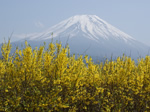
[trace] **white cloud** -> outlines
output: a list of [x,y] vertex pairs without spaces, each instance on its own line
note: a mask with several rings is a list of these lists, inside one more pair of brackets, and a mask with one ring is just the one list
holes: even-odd
[[44,28],[44,24],[39,21],[35,21],[37,22],[34,22],[35,26],[39,28]]

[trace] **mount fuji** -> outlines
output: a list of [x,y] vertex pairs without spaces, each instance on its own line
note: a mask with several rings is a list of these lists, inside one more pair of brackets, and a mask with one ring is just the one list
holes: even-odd
[[51,42],[52,38],[54,43],[56,40],[61,41],[63,46],[65,46],[67,42],[68,43],[72,54],[83,54],[83,55],[87,54],[95,59],[99,59],[102,57],[107,57],[107,58],[111,57],[112,54],[114,56],[112,57],[122,56],[124,52],[124,54],[132,57],[133,58],[138,58],[138,57],[147,55],[149,47],[138,41],[129,35],[121,31],[95,15],[76,15],[65,20],[51,27],[47,30],[40,33],[36,33],[23,35],[19,36],[25,38],[17,42],[11,43],[18,46],[18,45],[23,42],[24,44],[24,40],[27,40],[29,44],[33,47],[41,45],[44,41],[47,43]]

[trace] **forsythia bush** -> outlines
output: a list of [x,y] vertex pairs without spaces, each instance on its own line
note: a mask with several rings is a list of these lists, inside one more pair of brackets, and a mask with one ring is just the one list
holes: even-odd
[[25,47],[22,51],[17,48],[14,54],[10,56],[11,45],[9,40],[8,43],[4,43],[1,49],[2,54],[3,58],[0,61],[0,111],[13,112],[68,112],[116,112],[135,111],[139,112],[144,111],[150,111],[150,57],[146,55],[145,59],[139,59],[137,64],[129,57],[119,57],[114,61],[110,61],[106,60],[105,63],[98,64],[94,64],[91,58],[79,56],[75,59],[75,55],[70,56],[68,47],[63,48],[60,43],[55,43],[57,44],[50,43],[47,49],[43,46],[33,49],[25,41]]

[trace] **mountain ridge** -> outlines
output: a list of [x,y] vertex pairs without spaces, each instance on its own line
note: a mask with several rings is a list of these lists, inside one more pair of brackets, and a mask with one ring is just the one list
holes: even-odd
[[[61,42],[64,47],[67,41],[69,45],[71,50],[71,53],[80,54],[86,54],[95,57],[95,56],[99,57],[103,57],[107,55],[109,58],[113,53],[115,57],[116,56],[122,56],[123,53],[126,53],[126,55],[131,55],[132,52],[132,58],[137,58],[139,54],[143,56],[147,55],[149,49],[148,46],[144,45],[143,43],[139,42],[135,39],[129,35],[116,28],[102,19],[95,15],[76,15],[62,21],[55,25],[51,27],[47,30],[40,33],[33,34],[29,34],[25,36],[25,39],[29,41],[30,45],[33,47],[41,45],[44,41],[49,42],[50,42],[53,37],[53,41],[60,40]],[[18,41],[19,44],[23,42],[23,38],[21,41]]]

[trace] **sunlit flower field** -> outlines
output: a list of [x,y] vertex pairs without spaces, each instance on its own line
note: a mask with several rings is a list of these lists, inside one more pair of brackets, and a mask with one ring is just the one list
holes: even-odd
[[38,48],[32,49],[28,44],[26,40],[25,44],[25,48],[21,50],[17,47],[15,53],[10,55],[11,49],[11,44],[9,39],[8,43],[4,43],[1,49],[2,54],[3,58],[0,61],[0,111],[13,112],[121,112],[134,111],[139,112],[150,111],[150,56],[147,56],[144,58],[139,59],[137,63],[129,57],[124,56],[119,57],[115,60],[107,60],[103,63],[98,64],[94,64],[91,57],[86,56],[78,56],[76,59],[75,55],[70,55],[70,51],[68,46],[62,48],[61,43],[52,44],[54,43],[50,43],[48,48],[41,46]]

